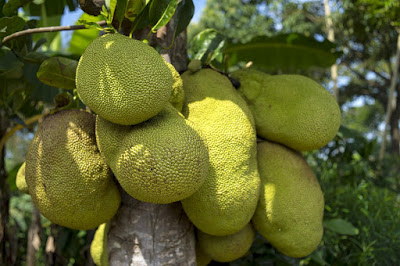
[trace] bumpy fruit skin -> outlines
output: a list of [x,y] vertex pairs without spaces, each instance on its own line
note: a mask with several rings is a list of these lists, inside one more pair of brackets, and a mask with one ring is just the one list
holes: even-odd
[[238,95],[227,77],[210,69],[203,69],[193,74],[189,70],[182,75],[186,100],[182,112],[198,129],[204,136],[209,148],[210,170],[203,186],[189,198],[182,200],[183,207],[189,218],[197,228],[206,233],[219,236],[233,234],[239,231],[250,221],[256,207],[259,195],[260,181],[257,169],[256,152],[256,135],[252,116],[243,99]]
[[40,125],[29,147],[27,154],[25,175],[30,194],[34,203],[40,212],[52,222],[69,228],[85,230],[92,229],[112,218],[118,209],[120,202],[120,195],[112,179],[110,168],[106,164],[96,145],[95,134],[95,116],[81,110],[64,110],[47,117]]
[[108,239],[107,235],[110,227],[110,223],[104,223],[99,226],[96,231],[94,235],[94,237],[90,247],[90,253],[94,263],[98,266],[109,266],[108,247],[107,248],[108,243]]
[[312,253],[317,247],[321,240],[323,233],[323,228],[322,224],[324,208],[324,200],[322,191],[316,178],[311,169],[300,153],[299,153],[279,144],[265,141],[258,144],[258,162],[262,185],[260,199],[256,211],[252,220],[257,231],[262,235],[277,249],[288,256],[297,258],[306,256]]
[[26,163],[24,162],[19,169],[16,176],[16,187],[22,192],[26,194],[29,194],[29,190],[25,179],[25,171]]
[[264,139],[280,143],[288,147],[301,151],[306,151],[321,148],[334,138],[339,128],[341,121],[340,109],[334,97],[323,87],[311,79],[300,75],[269,75],[259,71],[251,70],[239,70],[231,74],[232,77],[240,81],[241,85],[239,91],[248,104],[254,116],[258,135]]
[[180,113],[182,110],[184,99],[184,95],[183,82],[179,74],[173,65],[169,63],[167,63],[168,66],[171,71],[173,78],[174,82],[172,88],[172,92],[169,101]]
[[96,126],[97,139],[99,148],[123,189],[131,196],[141,201],[164,204],[175,202],[185,198],[191,195],[200,188],[206,177],[209,165],[207,147],[198,132],[193,128],[193,124],[184,118],[172,105],[168,104],[165,109],[152,119],[134,126],[122,126],[114,124],[98,116]]
[[163,58],[151,47],[141,42],[120,34],[108,34],[97,38],[88,45],[78,64],[76,72],[76,87],[81,100],[95,112],[102,117],[114,123],[125,125],[131,125],[140,123],[154,116],[162,110],[167,103],[171,94],[173,79],[171,72]]
[[255,236],[255,230],[251,224],[247,224],[243,229],[236,233],[232,235],[222,236],[214,236],[198,231],[198,240],[200,248],[209,256],[214,260],[220,262],[230,262],[240,258],[246,254],[249,250],[251,246]]

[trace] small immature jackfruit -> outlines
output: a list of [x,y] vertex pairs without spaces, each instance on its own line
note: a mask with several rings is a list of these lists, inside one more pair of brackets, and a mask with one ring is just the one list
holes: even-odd
[[262,235],[277,249],[288,256],[297,258],[306,256],[312,253],[318,246],[321,240],[323,233],[323,228],[322,224],[324,208],[324,200],[322,191],[318,182],[310,167],[301,154],[282,145],[266,141],[258,144],[258,163],[261,180],[261,193],[259,202],[256,211],[252,220],[257,231]]
[[231,74],[232,77],[240,81],[241,85],[239,91],[248,104],[254,116],[258,135],[264,139],[280,143],[288,147],[301,151],[305,151],[317,149],[324,146],[333,139],[340,125],[341,119],[340,109],[334,97],[323,87],[311,79],[304,76],[296,75],[269,75],[259,71],[251,70],[239,70]]
[[25,175],[30,194],[34,203],[42,215],[54,223],[74,229],[88,230],[96,227],[112,218],[118,209],[120,202],[120,195],[117,188],[112,179],[111,170],[106,164],[96,145],[95,134],[95,116],[81,110],[64,110],[49,116],[41,123],[29,147],[27,154]]
[[97,141],[100,151],[104,156],[123,189],[134,198],[145,202],[165,204],[181,200],[191,195],[201,187],[208,172],[209,165],[207,148],[201,137],[194,128],[192,123],[185,119],[172,105],[168,104],[165,109],[156,116],[140,124],[132,126],[116,125],[98,116],[96,126]]
[[260,179],[257,169],[256,152],[256,135],[252,116],[243,99],[238,95],[227,77],[211,69],[203,69],[192,74],[189,70],[182,75],[186,100],[182,112],[204,136],[208,146],[210,162],[210,170],[203,186],[190,197],[182,200],[183,209],[196,227],[207,234],[220,236],[233,234],[239,231],[250,221],[256,207],[259,195]]
[[203,250],[200,248],[199,243],[197,240],[196,243],[195,249],[196,255],[196,265],[199,266],[205,266],[209,264],[212,260],[212,259],[209,255],[205,254]]
[[22,192],[26,194],[29,194],[29,190],[25,179],[25,169],[26,163],[24,162],[19,169],[16,176],[16,187]]
[[100,116],[114,123],[125,125],[131,125],[140,123],[158,114],[168,102],[170,97],[173,83],[173,77],[163,57],[159,55],[157,51],[145,43],[120,34],[107,34],[93,40],[87,47],[79,61],[76,72],[76,85],[79,96],[84,103]]
[[94,263],[98,266],[109,266],[108,247],[107,248],[108,243],[108,239],[107,235],[110,227],[110,223],[106,223],[99,225],[94,235],[94,237],[90,247],[90,253]]
[[214,260],[220,262],[230,262],[240,258],[246,254],[249,250],[251,246],[255,236],[255,231],[251,224],[247,224],[243,229],[236,233],[232,235],[222,236],[214,236],[198,231],[198,240],[200,248],[209,256]]
[[179,74],[173,65],[169,63],[167,63],[167,64],[171,71],[173,78],[174,82],[172,88],[172,92],[169,101],[180,113],[182,109],[184,98],[183,82]]

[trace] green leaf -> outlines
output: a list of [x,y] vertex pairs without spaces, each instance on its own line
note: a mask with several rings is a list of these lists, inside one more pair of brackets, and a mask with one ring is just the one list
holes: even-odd
[[[95,28],[89,28],[91,29],[80,30],[74,31],[72,35],[71,41],[69,45],[68,51],[75,54],[81,55],[84,51],[89,43],[93,40],[99,36],[99,30]],[[85,13],[80,17],[80,18],[78,22],[77,24],[83,24],[82,22],[89,23],[94,23],[98,26],[95,22],[97,22],[101,20],[102,19],[98,16],[92,16]]]
[[178,35],[180,33],[186,29],[190,22],[194,14],[194,5],[192,0],[182,0],[179,4],[177,8],[175,13],[176,13],[175,29],[174,36]]
[[193,59],[201,60],[204,64],[216,58],[221,54],[222,54],[222,50],[225,44],[225,36],[213,29],[206,29],[201,32],[194,37],[191,43],[191,48],[193,55]]
[[25,79],[14,79],[12,80],[7,80],[8,100],[7,98],[8,104],[8,105],[11,109],[13,113],[15,113],[20,110],[23,106],[29,99],[33,90],[33,86]]
[[8,79],[18,79],[22,77],[23,73],[23,68],[24,64],[16,57],[14,53],[8,51],[5,55],[0,58],[0,77],[2,77]]
[[17,190],[16,183],[16,176],[20,167],[23,164],[21,163],[20,163],[16,165],[9,171],[8,172],[7,181],[11,192]]
[[119,23],[119,27],[121,27],[122,22],[125,16],[125,15],[127,8],[128,0],[119,0],[116,6],[115,15]]
[[53,100],[59,91],[59,90],[55,88],[45,84],[38,79],[36,75],[39,69],[39,65],[25,62],[24,67],[24,77],[33,85],[32,100],[37,101],[39,101],[50,104],[53,104]]
[[152,27],[151,31],[154,32],[165,25],[170,21],[174,14],[177,8],[178,4],[178,0],[172,0],[168,1],[162,0],[153,0],[150,5],[149,16]]
[[107,6],[109,10],[109,17],[107,19],[108,23],[111,24],[113,20],[118,1],[116,0],[110,0],[109,3],[109,5]]
[[359,231],[356,227],[355,227],[349,222],[345,220],[338,218],[334,218],[336,219],[324,220],[323,224],[325,228],[339,234],[344,235],[358,235]]
[[41,65],[37,73],[38,79],[44,83],[51,86],[63,89],[75,89],[75,77],[76,69],[78,62],[74,60],[62,57],[53,57],[44,61]]
[[292,33],[290,34],[283,34],[272,37],[262,36],[255,37],[249,43],[228,43],[225,49],[224,53],[230,57],[230,64],[231,66],[241,61],[247,62],[252,61],[254,65],[269,71],[283,70],[286,71],[292,71],[300,69],[308,69],[311,67],[318,67],[325,68],[333,65],[340,54],[334,52],[336,46],[327,40],[320,42],[313,38],[304,36],[299,34]]
[[5,17],[6,16],[10,16],[17,15],[17,12],[19,8],[27,4],[28,3],[34,1],[32,0],[10,0],[3,6],[2,11]]
[[146,6],[136,19],[133,22],[133,23],[132,27],[133,31],[141,29],[146,27],[150,24],[150,20],[149,15],[150,6],[148,3]]
[[151,0],[129,0],[127,4],[127,8],[125,13],[125,17],[129,19],[129,20],[133,22],[139,15],[150,1]]
[[[0,39],[2,39],[7,36],[19,31],[23,30],[25,25],[25,20],[18,16],[14,16],[12,17],[4,17],[0,19]],[[24,46],[25,44],[26,37],[25,36],[23,37],[19,37],[11,40],[6,43],[6,46],[11,48]]]

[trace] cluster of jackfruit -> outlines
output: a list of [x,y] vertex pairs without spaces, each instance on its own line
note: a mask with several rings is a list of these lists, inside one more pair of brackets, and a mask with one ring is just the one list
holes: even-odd
[[253,70],[242,70],[232,73],[231,77],[241,82],[237,91],[226,76],[210,68],[202,69],[196,60],[182,76],[151,47],[144,43],[119,34],[107,34],[96,39],[87,47],[78,64],[76,75],[76,87],[80,98],[95,114],[82,110],[64,110],[49,116],[41,122],[28,151],[26,162],[20,172],[17,186],[30,194],[39,211],[52,222],[72,229],[91,229],[99,227],[91,248],[92,256],[98,265],[107,265],[107,222],[116,214],[121,200],[117,184],[132,197],[145,202],[164,204],[181,201],[184,211],[197,229],[197,242],[196,249],[198,264],[205,265],[212,260],[223,262],[237,260],[248,252],[257,231],[282,253],[294,257],[308,256],[318,245],[322,236],[323,196],[317,180],[299,151],[317,149],[327,144],[335,135],[340,123],[340,112],[335,100],[324,88],[306,77],[291,75],[272,76]]

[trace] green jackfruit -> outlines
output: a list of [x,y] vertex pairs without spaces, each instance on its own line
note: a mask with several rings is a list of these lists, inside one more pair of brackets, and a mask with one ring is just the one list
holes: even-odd
[[167,64],[171,71],[173,78],[174,82],[172,88],[172,93],[170,97],[169,102],[181,113],[184,99],[183,81],[173,65],[169,63],[167,63]]
[[196,245],[195,249],[196,255],[196,265],[199,266],[205,266],[209,264],[212,260],[211,257],[204,253],[204,251],[200,248],[199,243],[200,242],[196,241]]
[[214,260],[220,262],[230,262],[240,258],[246,254],[249,250],[251,246],[255,236],[255,230],[251,224],[247,224],[243,229],[236,233],[232,235],[222,236],[214,236],[198,231],[198,240],[200,248],[209,256]]
[[110,227],[110,223],[104,223],[99,226],[96,231],[94,235],[94,237],[90,247],[90,253],[94,263],[98,266],[109,266],[108,247],[107,248],[108,243],[108,239],[107,235]]
[[124,190],[133,197],[139,200],[152,203],[169,203],[178,201],[191,195],[202,186],[207,174],[209,165],[207,148],[203,140],[193,127],[193,124],[184,118],[172,105],[168,104],[165,109],[152,119],[134,126],[123,126],[114,124],[98,116],[97,119],[96,130],[98,145],[101,152]]
[[243,99],[238,95],[227,77],[210,69],[203,69],[193,74],[187,70],[182,76],[186,100],[182,112],[198,129],[204,136],[209,148],[210,170],[203,186],[189,198],[182,200],[183,207],[186,213],[195,226],[207,234],[220,236],[233,234],[239,231],[250,221],[256,207],[259,195],[260,180],[257,169],[256,152],[256,135],[252,116]]
[[310,167],[300,153],[287,148],[279,144],[265,141],[258,144],[258,162],[262,185],[260,199],[256,211],[252,220],[257,231],[262,235],[277,249],[288,256],[297,258],[306,256],[310,254],[316,249],[320,242],[323,234],[323,228],[322,224],[324,208],[324,200],[322,191],[318,182]]
[[238,90],[247,102],[254,116],[258,135],[264,139],[276,142],[299,151],[304,151],[317,149],[324,146],[333,139],[339,128],[341,121],[340,109],[334,97],[323,87],[311,79],[300,75],[278,75],[272,76],[259,71],[249,70],[241,70],[232,73],[232,77],[240,81],[241,85]]
[[95,116],[81,110],[64,110],[49,116],[41,123],[28,149],[26,161],[26,180],[32,200],[40,212],[52,222],[69,228],[85,230],[92,229],[112,218],[118,209],[120,202],[120,195],[112,179],[110,168],[106,164],[96,145],[95,134]]
[[107,34],[93,40],[87,47],[79,61],[76,72],[76,85],[79,96],[83,102],[101,117],[117,124],[128,125],[138,124],[154,116],[162,110],[170,98],[173,82],[172,74],[163,57],[158,54],[156,50],[140,41],[132,39],[120,34]]
[[19,169],[16,176],[16,187],[22,192],[26,194],[29,194],[29,190],[25,179],[25,171],[26,163],[24,162]]

